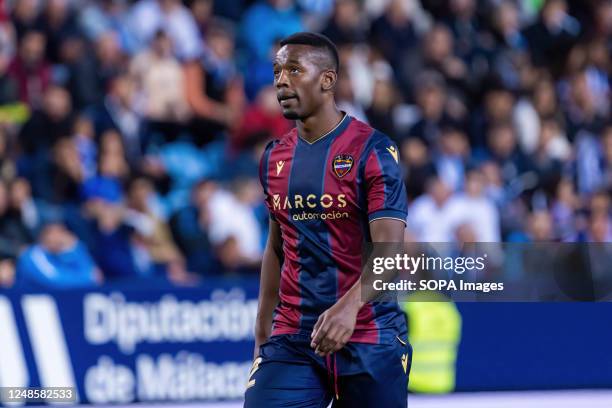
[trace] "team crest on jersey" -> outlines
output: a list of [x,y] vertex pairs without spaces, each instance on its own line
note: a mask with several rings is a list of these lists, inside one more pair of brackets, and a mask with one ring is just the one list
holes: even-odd
[[336,156],[333,161],[333,170],[337,177],[341,178],[348,174],[352,167],[354,161],[352,156],[347,154],[342,154]]

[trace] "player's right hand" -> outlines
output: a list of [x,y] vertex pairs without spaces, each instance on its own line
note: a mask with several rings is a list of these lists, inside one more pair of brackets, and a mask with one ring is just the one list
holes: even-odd
[[349,298],[341,298],[337,303],[320,315],[313,329],[312,336],[311,347],[315,349],[315,353],[320,356],[326,356],[335,352],[343,348],[349,340],[352,335],[355,328],[357,315],[360,305],[356,302],[351,302]]
[[260,350],[260,346],[266,342],[268,340],[266,339],[260,339],[256,338],[255,341],[254,352],[253,359],[256,359],[259,355]]

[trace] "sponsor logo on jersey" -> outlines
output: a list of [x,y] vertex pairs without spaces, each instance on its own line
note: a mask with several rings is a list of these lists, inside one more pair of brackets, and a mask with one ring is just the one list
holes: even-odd
[[313,194],[309,194],[305,196],[297,194],[292,197],[286,196],[282,197],[278,194],[273,194],[272,197],[273,210],[302,209],[327,209],[331,207],[342,208],[347,207],[346,195],[342,194],[334,195],[326,193],[320,196]]
[[[293,210],[290,217],[295,221],[324,220],[332,220],[344,218],[349,218],[349,211],[342,211],[348,204],[347,199],[345,194],[340,194],[334,195],[326,193],[319,196],[315,194],[301,195],[297,194],[291,197],[278,194],[272,194],[272,207],[274,211]],[[304,211],[298,212],[294,210],[302,210]]]
[[283,160],[276,162],[276,175],[278,176],[282,170],[285,164],[285,161]]

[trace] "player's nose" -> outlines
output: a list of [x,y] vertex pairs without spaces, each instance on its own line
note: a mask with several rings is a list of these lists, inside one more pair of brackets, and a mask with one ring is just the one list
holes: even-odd
[[288,79],[288,75],[286,75],[285,71],[281,70],[275,80],[275,85],[277,89],[278,89],[289,86]]

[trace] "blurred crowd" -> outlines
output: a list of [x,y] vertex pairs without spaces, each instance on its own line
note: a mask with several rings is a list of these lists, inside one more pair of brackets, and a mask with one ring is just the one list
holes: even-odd
[[612,0],[0,0],[0,285],[87,286],[137,277],[157,278],[188,285],[214,275],[257,273],[266,237],[267,216],[257,175],[258,160],[268,140],[284,134],[294,125],[281,116],[272,82],[271,58],[283,36],[308,29],[324,33],[337,44],[342,64],[336,96],[340,109],[390,135],[399,144],[410,203],[407,233],[409,239],[433,242],[519,242],[550,241],[609,242],[612,238],[610,191],[612,187],[612,141],[611,102]]

